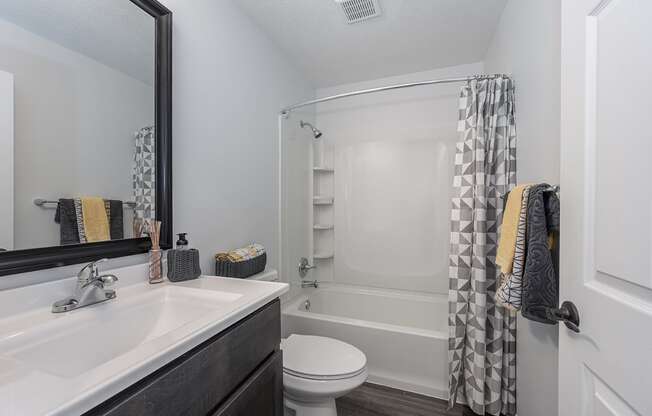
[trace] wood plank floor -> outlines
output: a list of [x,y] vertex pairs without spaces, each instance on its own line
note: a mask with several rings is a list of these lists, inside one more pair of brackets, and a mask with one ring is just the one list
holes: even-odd
[[369,383],[365,383],[360,387],[347,395],[336,400],[338,416],[476,416],[473,412],[461,406],[456,407],[447,412],[447,402],[426,396]]

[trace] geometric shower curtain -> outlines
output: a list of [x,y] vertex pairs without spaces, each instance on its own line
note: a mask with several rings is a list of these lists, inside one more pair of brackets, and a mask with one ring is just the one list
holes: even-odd
[[478,415],[514,415],[516,411],[516,318],[514,312],[497,305],[494,300],[499,272],[495,262],[499,232],[498,228],[502,221],[504,195],[516,184],[516,132],[514,116],[514,82],[506,77],[498,76],[470,81],[461,89],[459,112],[458,130],[461,134],[457,144],[455,160],[454,193],[452,208],[449,282],[449,406],[453,406],[459,397]]
[[139,222],[150,219],[155,219],[156,185],[156,169],[155,128],[151,126],[142,128],[134,134],[135,138],[135,146],[133,170],[132,174],[133,180],[133,195],[136,203],[135,210],[134,221]]

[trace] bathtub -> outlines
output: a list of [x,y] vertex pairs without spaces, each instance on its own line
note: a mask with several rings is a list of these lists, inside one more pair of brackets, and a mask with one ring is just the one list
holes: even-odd
[[447,297],[443,295],[427,294],[330,284],[325,284],[319,288],[292,300],[283,306],[282,313],[283,337],[293,334],[318,335],[336,338],[356,346],[366,354],[368,362],[369,382],[375,383],[443,399],[448,399],[448,365],[447,350],[448,340],[447,317]]

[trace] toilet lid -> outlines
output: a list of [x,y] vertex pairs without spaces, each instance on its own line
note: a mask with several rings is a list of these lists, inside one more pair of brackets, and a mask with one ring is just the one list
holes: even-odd
[[338,340],[326,337],[299,335],[293,334],[281,341],[281,348],[283,352],[283,366],[285,372],[299,377],[310,378],[343,378],[355,376],[364,370],[366,366],[366,355],[354,346]]

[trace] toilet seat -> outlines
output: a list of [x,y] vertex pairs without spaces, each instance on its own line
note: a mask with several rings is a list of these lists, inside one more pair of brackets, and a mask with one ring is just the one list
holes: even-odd
[[340,375],[331,376],[306,374],[294,371],[284,368],[283,370],[284,374],[287,374],[299,378],[303,379],[316,380],[326,381],[331,380],[341,380],[355,377],[366,371],[366,369],[362,368],[357,372]]
[[298,378],[310,380],[340,380],[357,377],[366,371],[366,356],[358,349],[351,345],[335,339],[324,337],[292,334],[281,342],[281,348],[283,352],[283,369],[284,373]]

